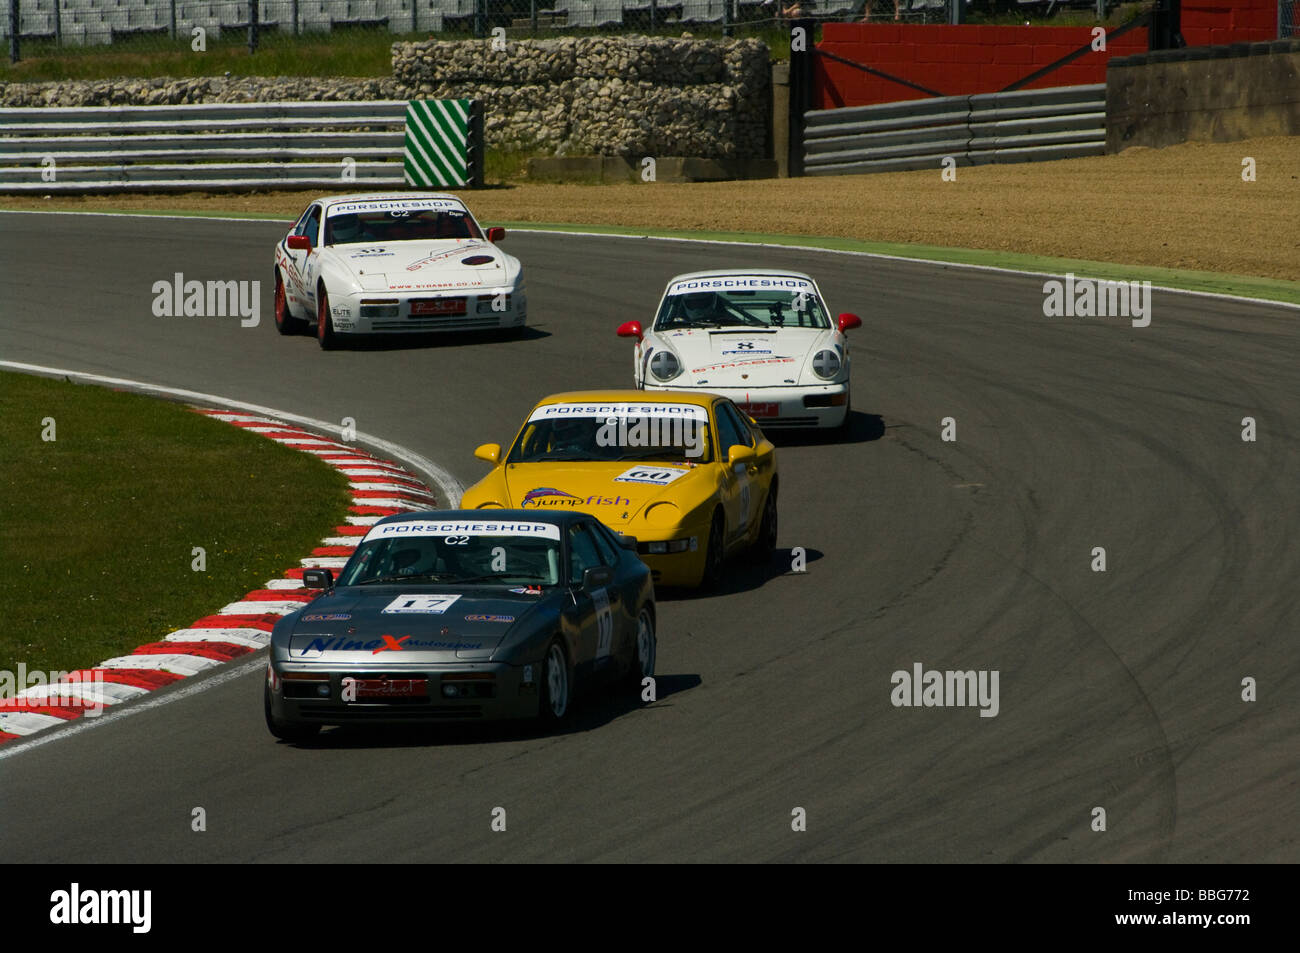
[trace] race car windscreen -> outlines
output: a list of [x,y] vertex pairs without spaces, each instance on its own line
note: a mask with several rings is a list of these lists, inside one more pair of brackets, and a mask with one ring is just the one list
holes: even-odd
[[339,586],[361,586],[385,583],[419,583],[452,584],[475,583],[520,586],[554,586],[560,581],[560,545],[558,539],[478,535],[450,532],[445,534],[423,535],[363,541],[337,582]]
[[618,415],[608,417],[572,416],[556,419],[530,419],[510,451],[506,463],[523,463],[547,461],[708,463],[711,459],[708,417],[683,419],[651,415]]
[[[698,328],[742,327],[778,329],[788,327],[828,329],[830,321],[817,292],[810,282],[801,279],[757,278],[709,279],[679,282],[670,288],[662,303],[654,325],[656,331]],[[742,287],[727,287],[728,283]],[[780,283],[786,287],[771,287]]]
[[325,244],[330,245],[425,240],[464,239],[482,239],[483,235],[472,217],[464,209],[444,208],[368,210],[329,215],[326,220]]

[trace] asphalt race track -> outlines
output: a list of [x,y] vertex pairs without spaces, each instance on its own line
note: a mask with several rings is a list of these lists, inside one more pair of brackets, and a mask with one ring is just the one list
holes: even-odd
[[[323,353],[310,337],[280,338],[272,323],[272,252],[281,224],[72,216],[0,215],[7,301],[0,316],[0,357],[193,389],[357,426],[436,459],[468,486],[487,469],[471,453],[481,441],[507,441],[533,400],[552,391],[631,384],[631,347],[612,333],[621,320],[648,317],[668,276],[697,268],[746,264],[811,271],[836,311],[856,311],[853,434],[845,442],[781,439],[781,553],[769,571],[740,572],[724,594],[660,602],[659,701],[646,709],[608,696],[591,700],[571,732],[549,738],[514,729],[337,732],[310,748],[275,743],[261,721],[262,657],[211,689],[0,759],[0,859],[9,862],[609,860],[613,861],[1300,861],[1300,601],[1300,547],[1294,544],[1300,498],[1300,312],[1287,308],[1156,292],[1149,328],[1115,318],[1044,318],[1042,278],[840,255],[641,240],[512,233],[506,247],[525,262],[532,329],[522,338],[391,345]],[[262,280],[262,324],[243,329],[236,318],[155,318],[151,286],[178,271],[188,279]],[[920,661],[926,668],[999,671],[1000,709],[893,707],[891,675]],[[807,573],[790,574],[790,547],[807,549]],[[190,831],[193,807],[206,808],[207,832]],[[507,808],[507,832],[489,830],[496,806]],[[1241,700],[1244,677],[1258,679],[1258,701]],[[1090,570],[1095,546],[1106,547],[1107,572]],[[807,832],[791,831],[793,808],[807,809]],[[1244,416],[1258,421],[1258,441],[1241,440]],[[955,418],[957,441],[940,440],[942,418]],[[1106,808],[1107,830],[1091,830],[1094,807]]]

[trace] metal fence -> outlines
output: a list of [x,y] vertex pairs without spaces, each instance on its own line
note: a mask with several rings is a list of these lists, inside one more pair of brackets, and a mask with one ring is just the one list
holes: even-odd
[[934,98],[860,107],[810,111],[804,114],[804,171],[808,176],[939,168],[947,157],[956,165],[1021,162],[1105,154],[1105,84],[1097,84],[988,94]]
[[0,193],[94,192],[130,190],[245,190],[269,188],[326,188],[482,185],[482,109],[469,100],[416,101],[242,103],[168,106],[0,108]]

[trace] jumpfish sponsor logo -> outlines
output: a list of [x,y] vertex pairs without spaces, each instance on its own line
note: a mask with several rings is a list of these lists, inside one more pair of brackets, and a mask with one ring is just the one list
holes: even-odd
[[406,271],[416,271],[428,265],[475,250],[486,247],[483,242],[469,242],[448,250],[431,254],[406,266]]
[[706,421],[708,417],[706,408],[694,404],[652,403],[627,403],[548,404],[535,408],[528,421],[569,417],[574,418],[590,417],[602,420],[612,417],[676,417]]
[[152,890],[84,890],[74,881],[68,890],[56,890],[51,895],[50,923],[57,925],[94,925],[123,924],[132,926],[132,932],[139,934],[151,932]]
[[630,506],[632,501],[620,495],[611,497],[594,494],[585,499],[556,489],[543,487],[532,490],[525,494],[520,508],[530,506],[552,508],[566,507],[575,508],[582,506]]
[[891,680],[894,687],[891,693],[891,702],[894,707],[980,707],[980,717],[996,717],[999,712],[999,670],[944,671],[926,670],[921,662],[915,662],[911,672],[900,670],[893,673]]
[[465,210],[463,203],[450,199],[402,199],[336,203],[328,208],[328,216],[377,211],[400,211],[409,213],[419,211],[452,209]]
[[171,282],[160,280],[154,283],[151,290],[155,297],[152,304],[152,313],[159,317],[240,317],[242,327],[256,327],[260,322],[261,284],[260,280],[209,280],[205,282],[185,279],[182,272],[176,272]]
[[[559,540],[559,528],[555,524],[529,521],[489,521],[452,520],[448,521],[404,521],[377,525],[364,537],[363,542],[379,539],[407,537],[468,536],[513,536]],[[557,495],[562,491],[553,490]]]
[[1068,272],[1064,281],[1050,280],[1043,284],[1044,301],[1042,308],[1045,317],[1129,317],[1133,327],[1146,327],[1151,323],[1151,281],[1120,281],[1079,278]]
[[473,614],[464,616],[465,621],[481,623],[511,623],[515,621],[515,616],[488,614]]
[[[521,508],[526,508],[531,502],[534,506],[553,505],[576,505],[580,498],[558,489],[547,487],[538,487],[527,492],[522,499]],[[569,504],[564,504],[558,501],[562,499],[569,499],[576,502]],[[554,500],[554,502],[541,502],[548,499]]]
[[[374,638],[357,638],[353,637],[320,635],[312,637],[311,641],[301,648],[291,648],[290,657],[298,659],[318,658],[328,652],[369,652],[373,655],[383,651],[448,651],[478,649],[482,647],[482,643],[450,639],[419,640],[409,635],[398,637],[384,635]],[[394,645],[401,646],[395,650]]]
[[705,447],[707,419],[660,416],[609,416],[598,429],[596,435],[597,444],[603,447],[681,449],[688,458],[702,457]]
[[103,671],[97,669],[77,672],[28,670],[25,663],[19,663],[16,671],[0,670],[0,713],[11,707],[13,701],[20,697],[53,707],[69,707],[78,709],[87,717],[96,717],[102,714],[105,682]]
[[669,287],[666,295],[673,296],[703,291],[734,290],[753,290],[772,289],[813,291],[813,284],[809,280],[783,276],[754,276],[736,275],[691,279],[676,282]]

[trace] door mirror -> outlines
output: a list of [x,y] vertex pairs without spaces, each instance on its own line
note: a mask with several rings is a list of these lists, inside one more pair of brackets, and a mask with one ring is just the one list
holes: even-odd
[[621,547],[634,553],[637,551],[638,541],[636,537],[624,534],[615,533],[616,540]]
[[634,337],[640,342],[643,337],[643,328],[639,321],[628,321],[619,326],[616,333],[621,337]]
[[838,317],[838,328],[841,333],[845,333],[852,329],[860,327],[862,323],[860,318],[856,314],[848,313],[841,313]]
[[287,239],[287,247],[292,250],[297,250],[309,252],[312,250],[312,244],[310,238],[305,235],[290,235]]
[[614,573],[612,568],[602,566],[589,568],[584,571],[582,582],[583,589],[589,592],[608,585],[612,582]]
[[333,588],[334,579],[332,571],[328,569],[305,569],[302,575],[303,587],[310,589],[329,589]]
[[728,461],[729,465],[737,465],[741,464],[750,465],[756,460],[756,451],[752,448],[742,444],[738,444],[731,447],[728,454]]
[[499,462],[501,451],[500,445],[496,443],[489,443],[478,446],[474,452],[475,457],[495,465]]
[[488,228],[487,233],[487,240],[494,244],[501,242],[506,236],[506,228],[498,226]]

